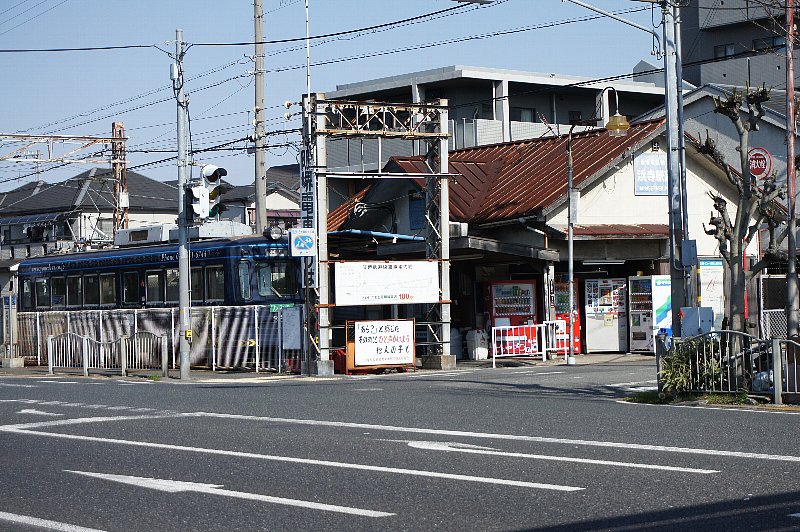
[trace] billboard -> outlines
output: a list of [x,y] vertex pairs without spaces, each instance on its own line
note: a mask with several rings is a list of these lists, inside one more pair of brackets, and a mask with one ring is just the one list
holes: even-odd
[[436,303],[440,302],[439,285],[439,264],[433,261],[361,261],[335,263],[335,305],[371,305]]

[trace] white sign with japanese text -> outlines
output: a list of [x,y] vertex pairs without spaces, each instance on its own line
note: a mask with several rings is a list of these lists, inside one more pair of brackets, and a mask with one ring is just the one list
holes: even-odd
[[347,262],[335,263],[335,305],[371,305],[436,303],[440,302],[439,291],[439,267],[437,262],[431,261],[368,261],[364,262]]
[[358,321],[354,323],[355,329],[354,362],[355,366],[414,364],[414,320],[386,320],[384,321]]

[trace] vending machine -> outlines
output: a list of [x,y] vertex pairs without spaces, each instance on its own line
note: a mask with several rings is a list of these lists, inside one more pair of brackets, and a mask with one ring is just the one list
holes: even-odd
[[628,322],[626,300],[626,278],[612,278],[610,279],[588,279],[584,280],[585,292],[585,334],[586,352],[626,352],[628,348]]
[[[569,284],[567,275],[556,275],[554,282],[554,289],[556,316],[556,320],[563,320],[567,322],[566,334],[566,338],[569,339],[569,295],[568,288]],[[573,317],[575,330],[574,335],[574,353],[581,353],[581,339],[580,341],[581,328],[580,323],[581,315],[578,297],[579,289],[578,279],[574,279],[573,290],[574,313]]]
[[491,326],[499,329],[493,331],[493,338],[499,338],[495,347],[506,354],[526,355],[538,352],[538,337],[536,328],[525,326],[537,324],[536,293],[536,280],[522,280],[520,281],[500,281],[492,282],[489,286],[489,303]]
[[524,281],[498,281],[490,283],[490,310],[492,326],[504,326],[527,325],[537,323],[536,294],[536,280],[526,280]]
[[654,339],[659,330],[663,328],[670,329],[672,324],[671,303],[671,283],[669,275],[656,275],[654,276],[637,276],[629,278],[631,351],[642,352],[654,352],[655,346]]

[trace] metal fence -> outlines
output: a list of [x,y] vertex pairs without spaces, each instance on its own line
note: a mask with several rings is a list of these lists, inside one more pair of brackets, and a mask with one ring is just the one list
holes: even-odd
[[723,330],[683,339],[677,339],[668,350],[664,345],[664,337],[659,338],[657,353],[659,390],[695,392],[745,393],[773,397],[776,403],[782,402],[784,393],[796,397],[799,391],[798,382],[800,375],[800,344],[791,340],[780,339],[766,340],[737,331]]
[[[229,307],[191,307],[191,327],[193,331],[190,353],[190,362],[193,367],[234,368],[283,371],[288,366],[299,368],[303,322],[302,307],[279,307],[261,306]],[[146,332],[159,337],[166,337],[170,364],[174,369],[179,366],[180,321],[177,307],[153,309],[133,309],[27,312],[18,314],[18,355],[35,360],[38,365],[48,364],[47,337],[68,334],[81,336],[102,344],[111,344],[123,337],[144,338],[140,333]],[[149,362],[135,346],[131,348],[134,358],[129,360],[131,367]]]
[[561,354],[568,354],[568,337],[565,320],[553,320],[534,325],[502,326],[493,327],[491,340],[492,358],[493,367],[496,367],[496,358],[524,356],[531,357],[541,357],[543,361],[548,359],[548,353]]
[[47,337],[47,356],[49,373],[53,374],[56,369],[82,369],[84,376],[88,376],[90,370],[118,372],[123,376],[127,375],[129,370],[145,370],[160,369],[163,377],[167,377],[169,356],[166,336],[157,336],[148,332],[138,332],[132,337],[124,336],[104,343],[76,333],[68,332]]

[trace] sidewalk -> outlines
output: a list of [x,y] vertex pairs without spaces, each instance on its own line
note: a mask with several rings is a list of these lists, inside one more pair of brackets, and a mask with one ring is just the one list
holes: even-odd
[[[303,375],[262,371],[258,373],[252,370],[216,370],[192,368],[191,382],[205,384],[233,381],[240,383],[261,383],[270,381],[304,379],[349,378],[350,376],[337,374],[332,377],[312,377]],[[655,356],[629,353],[602,353],[604,354],[575,355],[576,365],[581,366],[600,364],[618,364],[650,362],[655,365]],[[0,379],[7,377],[30,378],[84,378],[81,369],[60,369],[52,376],[48,375],[48,366],[27,366],[23,368],[0,368]],[[132,370],[127,377],[122,377],[119,372],[113,373],[109,371],[91,371],[88,378],[128,380],[140,381],[144,379],[174,383],[179,383],[179,370],[171,369],[168,379],[160,378],[160,370]],[[550,367],[566,365],[564,357],[560,356],[553,359],[544,361],[527,357],[506,357],[495,360],[497,368],[531,367],[540,366]],[[464,359],[457,361],[456,370],[492,369],[492,360],[470,360]],[[433,372],[439,370],[418,369],[417,372]]]

